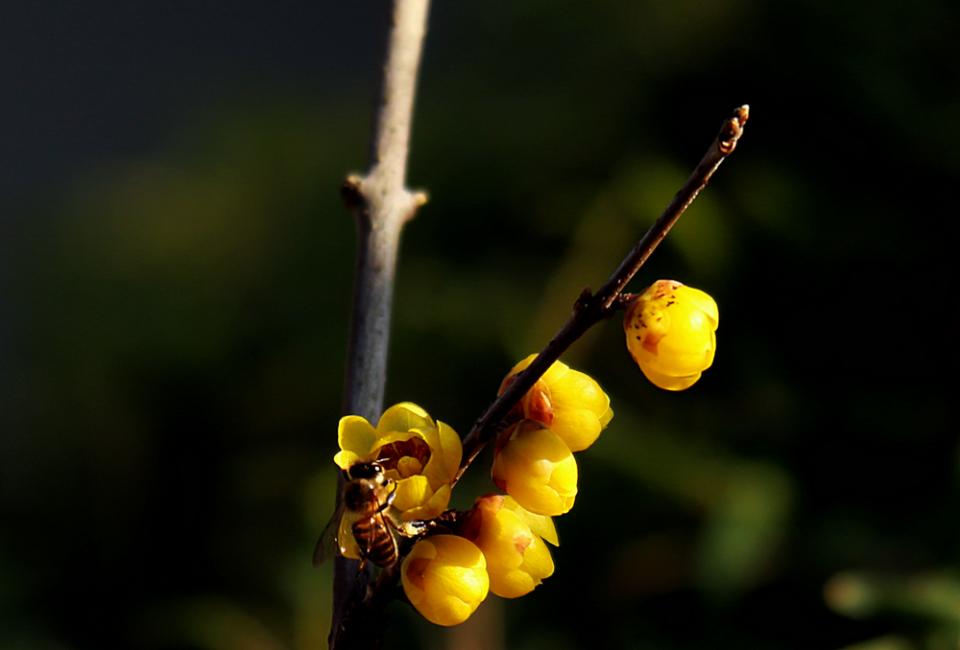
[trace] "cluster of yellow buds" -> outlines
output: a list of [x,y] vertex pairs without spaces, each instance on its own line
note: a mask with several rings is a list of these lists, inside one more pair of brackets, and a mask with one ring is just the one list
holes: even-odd
[[[594,379],[557,360],[532,386],[504,421],[505,427],[497,439],[491,475],[496,486],[506,494],[483,495],[465,514],[447,510],[463,453],[460,437],[449,425],[433,419],[423,408],[406,401],[386,409],[375,427],[361,416],[342,417],[338,433],[340,448],[334,459],[353,485],[351,501],[334,526],[341,554],[385,567],[400,564],[400,577],[407,599],[427,620],[446,627],[464,622],[490,593],[509,599],[528,594],[555,571],[548,544],[559,545],[552,517],[567,513],[574,506],[579,471],[573,454],[591,446],[613,418],[609,397]],[[660,280],[633,299],[623,320],[628,350],[650,382],[666,390],[682,390],[694,384],[713,361],[718,314],[716,303],[707,294],[674,281]],[[514,366],[500,385],[501,395],[536,358],[533,354]]]
[[[508,599],[526,595],[554,572],[554,565],[547,543],[557,546],[559,540],[551,517],[570,511],[577,491],[577,466],[571,451],[582,451],[594,442],[613,416],[609,398],[593,378],[556,361],[524,396],[510,417],[510,424],[498,440],[492,472],[494,483],[508,495],[481,496],[456,526],[456,535],[433,535],[417,542],[401,569],[402,584],[410,602],[426,619],[441,625],[455,625],[467,619],[489,592]],[[500,393],[536,358],[534,354],[517,364],[502,382]]]
[[505,598],[516,598],[528,593],[553,573],[554,563],[544,541],[557,545],[557,535],[551,519],[529,513],[507,496],[489,495],[479,498],[453,534],[432,535],[418,541],[402,564],[401,571],[402,586],[409,601],[426,619],[438,625],[451,626],[464,622],[477,608],[490,592]]
[[[584,450],[594,442],[613,417],[609,399],[594,379],[557,360],[523,397],[517,407],[517,422],[508,428],[499,438],[492,470],[493,482],[518,502],[523,508],[539,515],[556,516],[566,513],[572,508],[577,492],[578,469],[572,452]],[[530,355],[510,371],[501,386],[501,394],[518,374],[527,368],[537,355]]]

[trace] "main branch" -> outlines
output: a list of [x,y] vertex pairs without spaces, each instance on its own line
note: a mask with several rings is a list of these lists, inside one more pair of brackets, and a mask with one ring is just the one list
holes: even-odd
[[486,410],[477,420],[463,441],[463,461],[453,483],[458,480],[483,449],[495,437],[497,425],[570,345],[595,324],[611,316],[621,304],[623,290],[685,211],[705,187],[718,167],[735,148],[749,116],[749,106],[743,105],[734,110],[733,115],[724,122],[719,133],[693,172],[656,221],[628,254],[606,282],[595,294],[585,291],[576,301],[572,315],[535,359]]
[[[356,217],[358,243],[351,327],[346,372],[343,412],[360,415],[374,422],[382,411],[396,263],[402,227],[426,200],[424,193],[411,192],[404,186],[416,83],[430,0],[394,0],[392,23],[383,75],[369,170],[365,176],[348,176],[342,187],[343,198]],[[329,641],[331,648],[374,648],[380,646],[382,625],[371,625],[364,615],[369,575],[358,570],[356,561],[337,556],[334,571],[333,616]],[[337,502],[338,508],[343,479],[338,485]]]

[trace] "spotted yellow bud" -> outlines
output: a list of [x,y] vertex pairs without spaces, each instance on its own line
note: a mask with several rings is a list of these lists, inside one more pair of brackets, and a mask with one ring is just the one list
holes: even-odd
[[498,444],[492,470],[492,478],[497,486],[515,499],[523,508],[539,515],[556,516],[566,513],[572,508],[577,491],[577,465],[570,450],[560,437],[534,420],[523,420],[504,433]]
[[462,537],[453,535],[434,535],[418,541],[404,560],[401,569],[402,586],[409,601],[426,619],[438,625],[449,626],[460,624],[469,618],[488,594],[489,582],[484,554],[474,543]]
[[387,408],[374,428],[365,418],[355,415],[344,416],[339,422],[338,437],[341,450],[334,457],[335,463],[342,469],[348,469],[359,461],[377,461],[384,467],[386,477],[396,481],[396,494],[392,506],[403,521],[434,518],[446,509],[451,495],[450,484],[459,467],[462,451],[460,437],[449,425],[432,419],[424,409],[408,401]]
[[[476,543],[483,553],[486,559],[491,591],[501,597],[516,598],[527,594],[554,572],[554,565],[548,549],[542,538],[531,529],[524,516],[520,514],[523,509],[508,496],[490,495],[478,498],[459,532]],[[508,500],[512,507],[505,507]]]
[[629,306],[624,318],[627,348],[648,379],[660,388],[677,391],[691,387],[712,364],[716,345],[715,331],[718,325],[718,310],[715,301],[706,293],[671,280],[659,280],[644,291]]
[[[596,381],[588,375],[573,369],[557,360],[523,397],[519,405],[525,418],[537,421],[549,428],[566,443],[571,451],[580,451],[590,446],[597,438],[613,417],[609,398]],[[529,366],[538,355],[533,354],[514,366],[502,383],[500,393],[504,391],[518,374]]]

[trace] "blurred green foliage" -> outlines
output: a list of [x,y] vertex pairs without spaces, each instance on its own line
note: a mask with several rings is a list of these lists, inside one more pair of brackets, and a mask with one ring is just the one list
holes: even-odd
[[[655,256],[636,285],[669,276],[711,292],[721,307],[717,360],[700,384],[684,394],[666,394],[648,385],[626,355],[618,322],[596,328],[564,358],[597,378],[613,397],[614,421],[595,447],[580,456],[581,491],[573,513],[558,520],[557,573],[528,598],[495,605],[472,628],[442,633],[396,604],[391,637],[395,647],[464,647],[466,637],[509,648],[956,648],[960,634],[960,458],[943,371],[956,361],[948,286],[953,260],[947,220],[960,167],[960,107],[954,42],[946,34],[959,18],[954,3],[756,2],[600,2],[436,3],[416,114],[409,184],[429,189],[431,201],[406,230],[398,281],[387,401],[414,400],[463,433],[491,398],[507,368],[554,333],[582,288],[600,284],[669,199],[733,105],[750,101],[754,116],[741,147]],[[285,87],[257,97],[235,92],[193,112],[149,155],[100,163],[30,204],[0,245],[9,313],[0,388],[3,434],[0,440],[0,647],[321,648],[329,622],[330,568],[311,569],[310,549],[332,508],[335,451],[353,259],[353,226],[335,192],[342,175],[365,165],[373,76],[370,83],[331,87],[318,95]],[[491,487],[480,464],[456,498],[460,507]]]

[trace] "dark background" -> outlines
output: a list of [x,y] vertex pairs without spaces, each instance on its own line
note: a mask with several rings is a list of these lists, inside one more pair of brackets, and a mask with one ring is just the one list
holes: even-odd
[[[958,360],[952,304],[954,192],[960,172],[960,24],[956,2],[558,1],[495,2],[435,2],[420,83],[408,182],[429,190],[432,200],[406,229],[399,271],[387,400],[414,400],[463,433],[490,399],[509,365],[544,344],[584,285],[598,286],[675,192],[733,106],[749,101],[753,117],[741,146],[634,284],[669,276],[712,293],[722,313],[716,364],[693,389],[678,395],[648,385],[625,351],[618,322],[598,327],[563,358],[596,377],[611,395],[616,417],[598,443],[580,456],[578,507],[560,519],[556,574],[530,596],[509,602],[490,597],[471,626],[443,633],[396,604],[390,634],[395,647],[622,648],[847,648],[887,650],[956,648],[960,634],[960,445],[948,421],[956,400],[946,383]],[[0,30],[0,637],[0,648],[322,648],[329,620],[329,569],[310,568],[311,546],[330,513],[354,243],[353,225],[336,192],[344,173],[364,169],[387,22],[386,2],[35,2],[5,7]],[[492,487],[479,466],[455,504]]]

